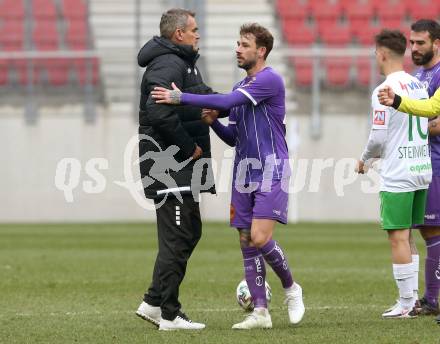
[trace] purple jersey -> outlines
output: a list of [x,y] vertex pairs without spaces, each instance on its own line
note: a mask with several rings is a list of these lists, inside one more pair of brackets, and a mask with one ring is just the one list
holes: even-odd
[[233,87],[244,95],[251,101],[245,104],[234,107],[230,110],[229,125],[234,132],[236,152],[234,166],[233,185],[242,185],[257,182],[282,179],[290,177],[290,170],[288,162],[288,151],[285,136],[286,132],[285,123],[285,88],[282,78],[271,67],[266,67],[254,76],[246,78]]
[[[435,92],[440,86],[440,62],[428,69],[421,68],[416,72],[415,77],[419,79],[426,88],[430,97],[432,97]],[[431,154],[432,168],[433,176],[440,176],[440,136],[429,136],[429,142],[431,150]]]

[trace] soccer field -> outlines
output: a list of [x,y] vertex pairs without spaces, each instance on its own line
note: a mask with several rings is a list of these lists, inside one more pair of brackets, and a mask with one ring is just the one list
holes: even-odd
[[[236,233],[226,225],[210,223],[205,225],[202,239],[189,263],[186,277],[181,289],[181,301],[185,312],[196,321],[206,322],[207,328],[200,332],[161,332],[134,315],[150,277],[156,252],[156,237],[155,226],[151,224],[25,225],[0,225],[0,343],[267,343],[271,341],[278,343],[419,343],[440,344],[440,326],[436,325],[433,317],[401,320],[382,320],[380,314],[395,301],[397,291],[392,278],[389,249],[385,234],[374,224],[300,224],[277,228],[275,236],[282,244],[291,264],[295,278],[303,287],[306,312],[303,322],[295,327],[289,325],[280,283],[268,266],[268,279],[273,291],[271,310],[274,329],[243,332],[231,331],[231,325],[241,320],[244,314],[235,302],[235,289],[243,274],[239,247]],[[424,258],[423,247],[416,233],[421,253]]]

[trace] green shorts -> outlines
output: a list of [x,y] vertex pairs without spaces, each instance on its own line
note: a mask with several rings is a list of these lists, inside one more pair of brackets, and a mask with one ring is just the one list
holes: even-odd
[[380,193],[381,205],[381,227],[385,230],[408,229],[417,224],[423,224],[424,220],[426,201],[427,189],[417,190],[418,191],[397,193],[381,191]]

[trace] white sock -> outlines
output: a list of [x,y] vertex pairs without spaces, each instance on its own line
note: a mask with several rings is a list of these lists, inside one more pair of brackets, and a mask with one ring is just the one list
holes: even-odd
[[414,304],[413,293],[413,278],[414,274],[412,262],[407,264],[393,264],[393,273],[399,292],[400,299],[399,300],[402,306],[407,309],[412,308]]
[[414,254],[413,256],[412,254],[412,261],[414,274],[413,277],[413,295],[415,300],[418,300],[418,294],[419,274],[419,256],[418,254]]
[[256,307],[254,310],[257,314],[266,316],[267,314],[268,316],[268,309],[263,307]]

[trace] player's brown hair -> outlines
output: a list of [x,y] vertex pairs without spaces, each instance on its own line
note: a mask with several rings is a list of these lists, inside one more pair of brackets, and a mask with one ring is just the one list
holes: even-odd
[[397,55],[400,56],[404,56],[407,44],[407,40],[402,32],[398,30],[393,30],[385,29],[375,36],[375,40],[376,46],[381,47],[385,47],[389,49]]
[[274,37],[269,30],[257,23],[249,23],[247,24],[243,24],[240,29],[240,36],[244,36],[248,34],[252,34],[255,38],[256,43],[257,47],[266,47],[266,52],[264,58],[265,60],[273,48]]

